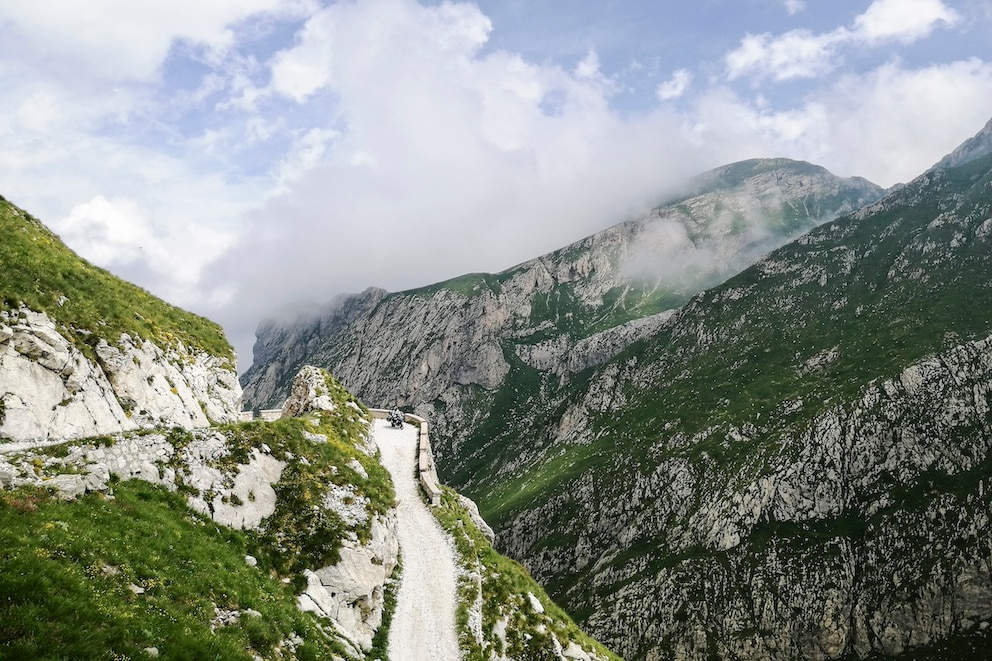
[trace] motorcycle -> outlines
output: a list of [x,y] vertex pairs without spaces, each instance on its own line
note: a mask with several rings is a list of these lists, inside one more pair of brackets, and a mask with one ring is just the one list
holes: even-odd
[[390,424],[392,428],[402,428],[404,423],[404,417],[402,413],[398,410],[394,410],[389,412],[387,419]]

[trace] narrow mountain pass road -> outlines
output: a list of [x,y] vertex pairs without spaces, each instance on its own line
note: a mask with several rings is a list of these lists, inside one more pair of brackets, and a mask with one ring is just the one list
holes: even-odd
[[418,427],[407,424],[401,429],[391,428],[386,420],[374,420],[373,437],[380,450],[382,463],[392,476],[398,501],[398,534],[402,565],[402,572],[395,611],[388,636],[388,655],[394,661],[456,661],[460,658],[455,620],[456,606],[457,570],[452,541],[431,513],[422,498],[417,478]]

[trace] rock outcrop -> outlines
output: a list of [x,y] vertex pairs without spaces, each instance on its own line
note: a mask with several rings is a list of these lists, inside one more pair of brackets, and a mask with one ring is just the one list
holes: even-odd
[[[824,659],[899,654],[961,633],[978,632],[992,621],[992,566],[989,554],[992,416],[992,339],[986,338],[908,366],[897,378],[871,384],[851,403],[832,407],[803,426],[769,439],[761,427],[706,427],[690,437],[656,435],[649,451],[659,459],[643,468],[619,466],[563,483],[544,502],[527,507],[500,531],[508,553],[525,559],[539,581],[566,583],[562,575],[578,575],[563,600],[581,609],[594,608],[586,625],[627,658],[727,658]],[[547,530],[576,530],[569,543],[547,547]]]
[[64,336],[49,315],[22,308],[14,313],[0,311],[0,444],[19,443],[34,444],[103,435],[143,428],[178,426],[188,429],[207,427],[212,422],[235,421],[240,411],[241,390],[231,362],[201,351],[187,348],[180,341],[165,350],[152,342],[123,335],[115,345],[101,339],[95,342],[95,361]]
[[[555,402],[561,414],[485,449],[498,477],[477,476],[474,497],[486,508],[485,492],[499,497],[499,516],[493,517],[504,549],[524,563],[593,633],[628,658],[714,658],[829,659],[908,654],[941,647],[945,658],[967,657],[970,641],[985,641],[992,617],[991,515],[992,287],[988,228],[992,214],[992,156],[985,155],[950,168],[934,170],[853,215],[812,231],[722,285],[696,296],[653,335],[600,367]],[[553,476],[546,488],[513,497],[512,486]]]
[[[388,481],[385,471],[369,454],[368,414],[339,396],[344,392],[324,371],[309,370],[299,378],[300,384],[319,376],[318,386],[307,402],[300,388],[295,403],[321,420],[302,430],[289,426],[266,436],[268,443],[259,443],[252,426],[281,423],[256,422],[240,427],[123,433],[112,438],[64,444],[56,453],[46,454],[44,448],[0,454],[0,487],[42,486],[53,489],[66,498],[76,498],[88,492],[112,492],[112,479],[139,479],[185,493],[188,506],[220,525],[252,531],[275,542],[308,534],[326,538],[330,531],[340,537],[332,563],[312,564],[307,558],[289,566],[300,573],[306,586],[298,599],[299,607],[325,617],[339,640],[355,656],[361,658],[369,650],[383,617],[385,586],[398,562],[398,542],[394,504],[375,503],[365,492],[371,473],[378,469],[377,479]],[[347,433],[353,456],[340,466],[322,464],[320,445],[330,443],[329,436],[343,431],[332,422],[319,417],[327,414],[359,422],[364,434]],[[303,510],[284,501],[300,488],[314,494],[315,506]],[[302,532],[315,525],[314,521],[327,521],[328,528]]]
[[307,587],[299,599],[302,610],[312,611],[331,620],[339,631],[351,641],[356,652],[369,649],[376,633],[382,623],[385,600],[385,588],[398,562],[399,552],[395,510],[387,516],[377,516],[372,520],[370,539],[363,544],[352,538],[345,541],[340,551],[340,560],[336,564],[305,572]]
[[241,393],[235,370],[236,358],[219,325],[175,307],[81,259],[38,220],[0,197],[0,269],[4,274],[0,282],[0,448],[10,448],[12,444],[41,444],[158,426],[191,429],[239,419]]

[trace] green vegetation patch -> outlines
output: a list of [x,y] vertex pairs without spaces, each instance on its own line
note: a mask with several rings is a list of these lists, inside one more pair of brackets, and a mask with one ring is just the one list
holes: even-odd
[[199,349],[209,354],[229,359],[233,364],[234,352],[217,324],[164,302],[144,290],[86,262],[72,251],[37,219],[0,197],[0,231],[4,238],[0,245],[0,309],[15,314],[22,306],[38,312],[44,312],[58,324],[61,332],[90,357],[94,357],[92,346],[101,338],[115,344],[122,334],[152,341],[165,349],[180,341],[189,349]]
[[[335,424],[330,413],[322,412],[304,417],[265,422],[237,423],[218,427],[228,440],[232,453],[223,459],[233,468],[234,463],[247,463],[253,449],[266,446],[273,457],[287,463],[278,483],[273,486],[277,496],[275,512],[264,520],[258,535],[260,546],[274,569],[283,574],[298,574],[304,570],[334,564],[338,561],[340,544],[348,530],[341,518],[322,505],[329,484],[354,488],[355,498],[364,497],[369,500],[367,508],[370,518],[354,530],[362,542],[368,541],[371,531],[371,517],[384,513],[395,504],[395,494],[389,474],[378,461],[357,449],[358,429]],[[367,477],[348,466],[355,461],[359,462]]]
[[[465,661],[487,661],[493,653],[515,659],[552,660],[558,658],[554,652],[552,635],[564,645],[573,640],[584,649],[605,659],[618,660],[617,656],[579,629],[566,612],[557,606],[521,565],[497,552],[475,525],[454,491],[444,487],[441,507],[432,508],[432,512],[454,540],[462,565],[468,568],[482,570],[482,620],[483,642],[479,644],[469,628],[469,612],[478,594],[476,581],[468,574],[463,572],[459,584],[459,602],[457,618],[461,648]],[[545,613],[537,613],[530,604],[528,593],[534,595],[541,603]],[[496,630],[500,621],[505,625],[505,643],[497,635]]]
[[[189,659],[251,660],[256,654],[266,659],[317,659],[345,653],[324,633],[315,617],[298,609],[295,590],[261,567],[250,567],[244,559],[256,546],[248,534],[222,527],[189,510],[183,495],[137,480],[115,484],[113,498],[93,493],[71,502],[57,501],[42,491],[21,489],[0,494],[0,657],[15,659],[149,659],[146,648],[157,648],[159,659]],[[237,612],[221,627],[219,614]]]

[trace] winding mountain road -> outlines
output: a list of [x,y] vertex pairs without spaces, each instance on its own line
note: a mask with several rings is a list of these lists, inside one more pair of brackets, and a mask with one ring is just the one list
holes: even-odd
[[398,501],[398,533],[402,564],[402,572],[395,611],[389,631],[388,654],[395,661],[457,661],[460,657],[455,620],[456,605],[457,571],[452,541],[429,511],[421,496],[417,480],[418,428],[407,423],[402,429],[391,428],[386,420],[375,420],[372,436],[380,450],[382,463],[392,475]]

